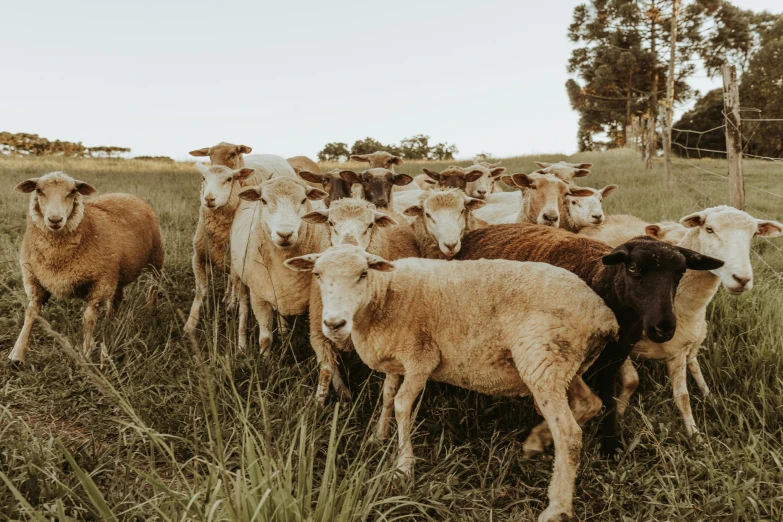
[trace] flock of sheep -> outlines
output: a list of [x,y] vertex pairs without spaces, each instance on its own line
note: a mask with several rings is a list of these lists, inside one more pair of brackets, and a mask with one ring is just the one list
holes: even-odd
[[[648,224],[632,216],[604,216],[601,202],[618,188],[614,184],[599,190],[574,185],[574,179],[589,175],[591,164],[539,164],[536,173],[507,176],[500,165],[481,164],[412,176],[394,172],[403,159],[383,152],[352,157],[370,165],[363,173],[339,169],[324,173],[308,158],[249,155],[251,148],[223,143],[190,154],[210,157],[210,166],[195,164],[202,177],[199,220],[193,243],[196,293],[184,331],[190,334],[197,328],[210,268],[231,274],[226,303],[238,306],[238,340],[246,350],[249,311],[259,324],[259,349],[267,354],[275,332],[286,328],[284,317],[310,312],[310,341],[321,368],[315,396],[323,404],[330,387],[347,399],[351,394],[338,369],[338,350],[355,350],[366,365],[385,374],[382,408],[374,438],[385,439],[395,415],[399,440],[398,471],[412,474],[414,458],[410,437],[413,405],[429,378],[492,395],[532,395],[544,422],[533,428],[523,446],[527,458],[555,444],[554,470],[549,490],[550,504],[538,519],[544,522],[570,516],[581,445],[581,426],[605,407],[600,429],[602,452],[611,455],[618,447],[617,423],[639,381],[629,356],[665,361],[687,436],[698,436],[686,386],[686,372],[691,371],[704,395],[709,393],[696,356],[706,334],[705,309],[721,284],[730,294],[742,294],[753,287],[750,247],[753,236],[782,236],[783,226],[726,206],[713,207],[683,217],[679,223]],[[20,256],[25,290],[29,299],[22,330],[9,358],[24,361],[34,320],[49,296],[84,298],[84,350],[89,352],[98,311],[115,312],[123,298],[123,288],[150,266],[159,275],[164,256],[158,219],[149,205],[133,195],[111,194],[87,199],[96,189],[59,172],[21,182],[16,189],[30,195],[28,221]],[[520,190],[503,193],[497,180]],[[616,374],[621,375],[622,391],[615,393]],[[148,294],[148,305],[155,305],[155,287]]]

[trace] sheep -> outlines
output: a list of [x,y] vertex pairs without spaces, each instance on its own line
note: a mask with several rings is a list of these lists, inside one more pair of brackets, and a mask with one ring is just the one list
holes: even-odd
[[431,259],[451,259],[460,251],[462,238],[469,232],[487,224],[474,216],[474,211],[484,206],[485,202],[481,200],[469,197],[462,191],[458,189],[441,190],[427,191],[420,195],[418,204],[408,207],[403,213],[413,218],[412,229],[420,252],[423,257]]
[[[751,290],[753,286],[753,273],[750,257],[751,240],[755,236],[772,238],[783,235],[783,224],[773,221],[759,220],[744,212],[728,206],[716,206],[686,216],[679,221],[689,230],[677,245],[709,256],[719,258],[726,262],[723,266],[710,272],[698,271],[687,271],[680,282],[674,301],[674,312],[677,318],[677,329],[673,339],[663,343],[656,343],[644,336],[633,348],[631,358],[662,360],[666,363],[672,386],[674,399],[683,419],[686,436],[691,438],[699,434],[691,409],[686,379],[686,368],[690,370],[703,394],[708,395],[709,389],[702,375],[697,358],[699,348],[707,335],[706,308],[721,284],[731,295],[739,295]],[[622,373],[623,387],[617,403],[618,414],[622,415],[638,383],[638,375],[629,359],[625,361]]]
[[406,174],[397,174],[387,168],[379,168],[374,167],[362,172],[358,173],[351,171],[343,171],[339,174],[342,178],[353,185],[357,185],[362,187],[362,197],[372,203],[381,211],[394,210],[394,194],[393,187],[398,186],[404,186],[409,184],[413,181],[412,177]]
[[305,170],[298,171],[298,175],[303,179],[309,183],[316,186],[320,184],[325,192],[329,195],[323,200],[327,208],[331,206],[331,203],[340,199],[353,197],[351,194],[352,184],[341,177],[341,169],[336,168],[327,173],[313,172]]
[[315,162],[305,156],[294,156],[296,157],[287,158],[286,160],[297,173],[297,174],[301,171],[308,171],[316,174],[320,174],[321,172],[319,165]]
[[[195,281],[195,295],[184,329],[186,335],[194,332],[199,321],[201,308],[207,292],[207,274],[208,266],[226,273],[230,273],[230,263],[229,242],[231,225],[240,202],[238,194],[244,186],[261,183],[262,174],[254,169],[245,167],[234,169],[220,165],[206,166],[200,163],[195,163],[202,180],[200,194],[199,218],[193,240],[193,250],[192,265]],[[230,305],[235,301],[237,290],[234,277],[226,290],[226,300]]]
[[[127,194],[107,194],[84,201],[82,197],[94,194],[96,189],[61,172],[52,172],[41,177],[25,180],[16,186],[17,191],[31,195],[27,223],[20,254],[23,282],[28,301],[22,330],[8,358],[14,362],[23,363],[28,349],[32,326],[41,308],[51,295],[63,299],[75,297],[87,301],[83,316],[84,339],[83,346],[85,356],[92,349],[93,331],[101,307],[105,307],[106,315],[110,317],[116,312],[124,296],[124,287],[134,282],[145,269],[151,268],[159,279],[164,261],[164,251],[158,219],[151,207],[143,199]],[[157,288],[151,287],[147,297],[147,307],[154,307]]]
[[478,171],[482,172],[482,176],[477,180],[468,183],[465,190],[469,196],[480,199],[485,199],[488,194],[503,192],[499,185],[496,182],[506,170],[504,167],[482,163],[478,163],[472,166],[463,168],[466,173],[471,172]]
[[[555,462],[549,490],[550,505],[539,515],[539,521],[554,521],[570,517],[581,446],[581,430],[570,411],[565,391],[569,383],[594,359],[603,344],[617,338],[618,325],[610,309],[579,278],[565,270],[542,263],[521,263],[498,260],[455,263],[408,258],[391,263],[356,246],[341,245],[317,254],[292,258],[285,263],[289,269],[313,273],[323,298],[322,333],[337,344],[350,340],[361,360],[371,368],[386,373],[382,411],[376,434],[379,439],[387,437],[392,410],[396,416],[399,448],[397,471],[406,476],[412,475],[414,458],[411,436],[414,404],[429,378],[494,396],[533,396],[546,420],[555,427]],[[476,289],[476,273],[482,273],[481,291]],[[471,306],[453,306],[463,301]]]
[[[681,247],[670,245],[646,236],[633,239],[613,249],[604,243],[579,236],[560,229],[527,224],[491,225],[474,231],[464,237],[461,250],[455,259],[470,260],[482,258],[546,262],[570,270],[583,279],[606,303],[616,315],[620,328],[619,340],[608,344],[588,372],[598,388],[600,402],[587,389],[573,390],[574,407],[587,410],[575,411],[575,416],[582,425],[599,411],[602,400],[607,410],[601,425],[602,450],[605,455],[613,455],[618,446],[615,398],[615,379],[620,367],[644,333],[655,342],[667,342],[674,336],[677,320],[673,310],[673,296],[685,270],[714,270],[722,266],[724,262]],[[525,443],[527,453],[541,452],[548,441],[548,433],[545,426],[538,426]]]
[[[408,257],[419,257],[419,252],[412,228],[398,215],[378,212],[372,204],[362,199],[345,198],[336,202],[327,210],[315,210],[302,218],[310,223],[328,224],[330,233],[330,242],[332,246],[347,244],[357,245],[370,253],[392,261]],[[311,291],[309,307],[310,321],[310,343],[317,355],[320,365],[319,385],[316,391],[316,399],[320,404],[324,403],[330,382],[334,382],[333,376],[338,372],[337,367],[336,347],[323,334],[320,327],[322,306],[321,302],[320,291],[317,285],[311,285]],[[347,397],[347,388],[341,388],[339,379],[335,390]]]
[[[370,154],[351,155],[350,159],[359,162],[365,162],[370,164],[370,169],[380,168],[388,170],[395,174],[395,165],[400,165],[404,162],[401,157],[391,154],[385,151],[377,151]],[[417,188],[411,184],[407,183],[405,184],[396,184],[391,188],[395,192],[414,190]],[[361,193],[357,191],[352,197],[362,197]]]
[[484,175],[484,171],[477,168],[469,170],[454,166],[444,169],[441,173],[424,168],[424,173],[437,182],[434,188],[457,188],[467,193],[467,187],[468,183],[479,181]]
[[574,164],[563,161],[554,164],[539,162],[534,163],[540,168],[535,173],[544,174],[552,174],[569,184],[573,184],[574,178],[585,177],[591,173],[590,169],[593,165],[589,163]]
[[562,228],[573,232],[577,232],[586,227],[591,227],[601,225],[605,219],[602,203],[604,199],[610,196],[618,189],[618,185],[609,185],[599,190],[585,187],[580,187],[580,189],[590,191],[591,195],[583,196],[566,195],[563,216],[565,224]]
[[253,151],[250,147],[243,145],[235,145],[222,142],[217,145],[192,151],[188,154],[198,157],[209,156],[211,165],[222,165],[234,170],[244,168],[252,168],[259,171],[259,182],[266,180],[273,176],[280,176],[296,178],[296,172],[288,161],[279,156],[267,154],[256,154],[248,156],[243,156]]
[[632,215],[611,215],[606,217],[601,225],[582,228],[577,233],[584,236],[604,242],[612,246],[616,246],[633,238],[645,234],[671,244],[677,244],[688,230],[679,223],[669,222],[663,222],[652,225]]
[[295,274],[283,268],[283,261],[293,256],[321,251],[329,246],[328,232],[321,227],[304,222],[301,217],[315,209],[310,202],[322,199],[328,195],[324,191],[311,187],[301,180],[284,177],[275,177],[256,186],[246,188],[239,193],[241,202],[231,226],[230,247],[232,270],[240,282],[238,331],[240,348],[246,349],[246,331],[249,312],[245,293],[249,291],[250,305],[260,327],[259,340],[260,353],[266,355],[273,340],[272,323],[275,309],[282,316],[298,315],[304,313],[308,306],[310,278]]

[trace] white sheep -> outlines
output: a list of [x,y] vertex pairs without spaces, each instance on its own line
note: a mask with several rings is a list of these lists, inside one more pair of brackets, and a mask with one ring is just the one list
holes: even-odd
[[468,196],[480,199],[484,199],[490,194],[503,192],[496,182],[506,170],[505,167],[481,163],[476,164],[462,169],[467,173],[478,171],[482,173],[482,177],[475,181],[469,182],[465,190]]
[[589,163],[575,164],[563,161],[554,164],[539,162],[534,163],[540,168],[535,173],[544,174],[552,174],[569,184],[572,184],[575,178],[588,176],[591,172],[589,169],[593,166]]
[[[84,201],[82,196],[90,196],[96,192],[92,186],[60,172],[53,172],[39,178],[28,179],[16,186],[16,190],[31,195],[26,230],[23,238],[20,259],[24,286],[28,299],[23,328],[9,357],[13,361],[23,362],[28,349],[31,329],[41,307],[51,295],[64,299],[73,297],[86,300],[87,304],[83,313],[85,355],[92,347],[92,333],[102,306],[110,317],[118,308],[124,297],[124,287],[138,279],[144,269],[151,268],[159,275],[164,263],[164,253],[159,222],[152,208],[143,199],[127,194],[107,194]],[[153,307],[157,291],[152,286],[147,297],[148,306]]]
[[[289,259],[285,266],[298,271],[312,272],[320,287],[323,304],[321,327],[324,335],[339,345],[350,340],[361,360],[371,368],[386,373],[382,413],[375,435],[380,439],[387,437],[392,410],[396,417],[400,451],[397,462],[397,471],[411,476],[414,460],[411,438],[412,408],[429,378],[494,396],[522,396],[532,394],[554,435],[555,461],[549,492],[550,504],[539,517],[539,521],[555,521],[571,516],[575,480],[581,447],[581,430],[570,409],[566,393],[569,383],[592,363],[606,342],[617,338],[618,326],[612,311],[577,275],[552,265],[501,260],[450,262],[409,258],[391,263],[356,246],[343,245],[315,254]],[[476,285],[476,274],[481,274],[481,285]]]
[[672,244],[677,244],[685,235],[687,228],[677,222],[662,222],[655,224],[651,224],[631,215],[608,215],[600,225],[584,227],[576,232],[579,234],[606,243],[614,247],[626,242],[635,237],[647,235]]

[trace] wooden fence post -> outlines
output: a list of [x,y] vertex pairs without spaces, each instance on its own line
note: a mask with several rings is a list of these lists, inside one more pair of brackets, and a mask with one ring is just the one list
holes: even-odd
[[739,95],[737,81],[736,67],[732,65],[724,65],[722,70],[725,125],[729,181],[729,200],[731,205],[741,210],[745,210],[745,196],[742,158],[743,154]]
[[665,162],[666,182],[669,188],[674,187],[674,179],[672,161],[672,135],[674,100],[674,80],[676,56],[676,51],[678,23],[678,8],[679,0],[672,0],[671,34],[670,53],[670,59],[667,77],[666,101],[664,105],[666,110],[665,117],[665,127],[663,131],[663,142]]

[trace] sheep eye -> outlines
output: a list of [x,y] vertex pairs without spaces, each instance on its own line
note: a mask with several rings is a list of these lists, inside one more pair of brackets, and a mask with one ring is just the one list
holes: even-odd
[[306,202],[307,198],[304,198],[301,202],[301,203],[303,206]]
[[232,181],[232,178],[231,177],[227,178],[224,182],[224,183],[228,183]]
[[714,233],[714,231],[712,227],[706,227],[705,229],[707,233],[712,234]]
[[329,221],[328,224],[330,227],[334,227],[335,225],[335,223],[331,221]]
[[70,196],[77,196],[75,195],[79,192],[78,191],[77,189],[73,189],[70,193]]
[[260,200],[263,205],[267,205],[269,203],[263,198],[260,199]]
[[360,276],[360,279],[365,279],[367,276],[367,271],[363,272]]
[[628,271],[633,274],[637,274],[639,271],[638,267],[634,264],[633,263],[628,265]]
[[432,217],[429,213],[425,213],[425,216],[429,219],[434,221]]
[[320,279],[321,276],[320,273],[313,272],[313,274],[316,279]]

